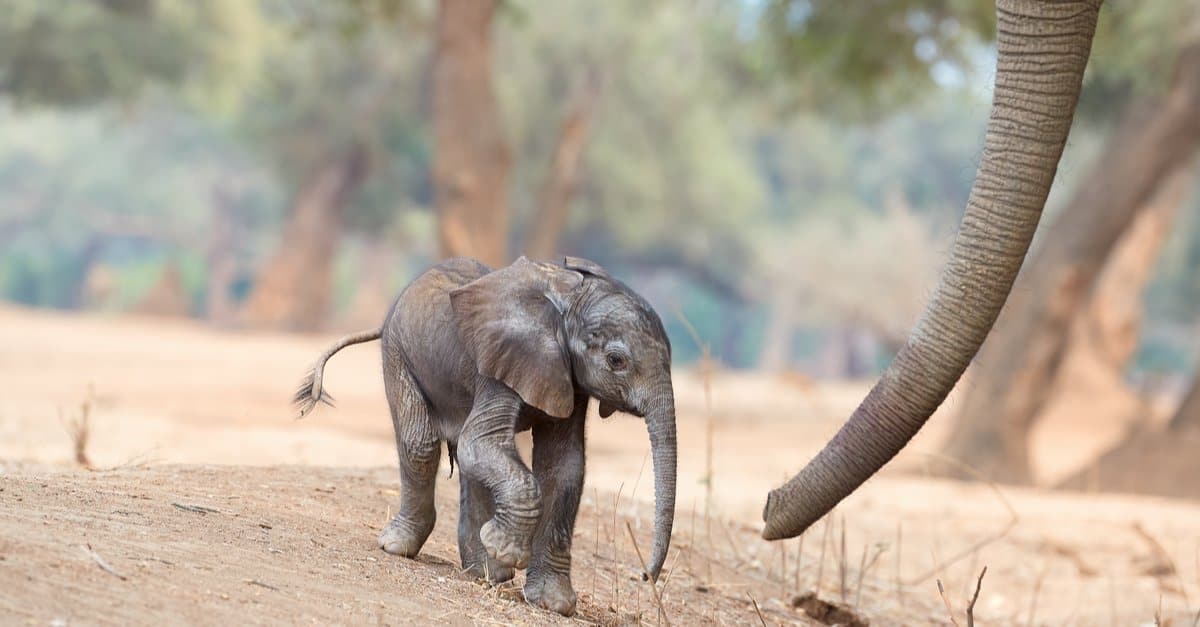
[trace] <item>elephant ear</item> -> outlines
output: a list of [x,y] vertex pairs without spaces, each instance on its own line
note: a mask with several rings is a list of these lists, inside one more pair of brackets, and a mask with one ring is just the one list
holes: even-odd
[[499,380],[512,389],[528,404],[552,416],[568,417],[574,408],[574,387],[562,324],[562,312],[566,305],[566,295],[582,283],[582,276],[578,273],[548,264],[536,263],[522,257],[509,266],[490,273],[450,293],[451,304],[462,342],[474,356],[478,373]]
[[564,258],[564,266],[568,269],[606,279],[611,278],[608,272],[600,265],[592,261],[581,258],[568,256]]

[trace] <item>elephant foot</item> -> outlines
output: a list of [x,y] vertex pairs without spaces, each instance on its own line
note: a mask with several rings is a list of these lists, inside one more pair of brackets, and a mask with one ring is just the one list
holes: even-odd
[[401,513],[396,515],[389,523],[379,536],[378,544],[385,552],[409,558],[413,558],[417,555],[434,528],[435,517],[430,515],[427,523]]
[[489,557],[502,566],[517,568],[525,568],[529,561],[531,553],[529,537],[515,534],[501,528],[493,517],[480,528],[480,539]]
[[502,565],[490,558],[486,557],[481,561],[464,566],[464,572],[471,577],[477,580],[486,581],[490,584],[494,585],[506,582],[512,580],[515,575],[515,569],[511,567]]
[[569,575],[537,572],[529,574],[524,588],[524,594],[526,601],[532,605],[552,611],[565,616],[572,616],[576,609],[577,597],[572,587]]

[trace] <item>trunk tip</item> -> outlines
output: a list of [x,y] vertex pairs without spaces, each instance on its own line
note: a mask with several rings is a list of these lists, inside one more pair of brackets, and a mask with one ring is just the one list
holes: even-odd
[[780,510],[780,504],[784,502],[779,492],[784,488],[778,488],[769,493],[762,514],[764,525],[762,536],[764,540],[771,541],[788,539],[798,536],[807,530],[815,520],[802,520],[797,523],[795,514]]

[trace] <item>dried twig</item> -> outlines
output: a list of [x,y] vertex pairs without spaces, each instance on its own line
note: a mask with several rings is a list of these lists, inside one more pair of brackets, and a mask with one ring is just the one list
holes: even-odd
[[936,580],[937,589],[943,601],[948,616],[951,622],[955,627],[959,627],[959,624],[952,609],[950,602],[947,596],[946,596],[944,587],[940,578]]
[[219,509],[209,507],[200,505],[195,505],[173,502],[172,505],[177,508],[182,510],[205,515],[209,513],[221,513]]
[[[881,556],[886,550],[886,545],[881,543],[876,545],[876,551],[869,561],[865,561],[865,565],[860,565],[856,586],[854,606],[859,606],[861,601],[862,584],[865,576],[877,562]],[[864,546],[863,557],[865,560],[867,553],[867,547]]]
[[903,585],[901,577],[902,555],[902,523],[897,521],[896,541],[895,580],[897,599],[899,605],[902,609],[904,605]]
[[278,587],[265,583],[256,579],[246,579],[245,583],[278,592],[281,590]]
[[667,575],[663,582],[660,594],[664,599],[667,596],[666,591],[676,571],[676,566],[680,558],[685,550],[690,551],[692,547],[686,547],[685,549],[677,550],[675,558],[667,570]]
[[739,565],[746,563],[746,561],[743,556],[726,524],[723,522],[720,526],[724,533],[736,559]]
[[641,552],[631,525],[627,519],[625,523],[635,551],[641,565],[643,573],[643,578],[652,589],[655,601],[659,611],[659,615],[665,624],[670,627],[670,622],[662,602],[657,585],[649,576],[648,569]]
[[[703,341],[695,327],[691,323],[680,307],[676,306],[675,313],[685,327],[697,347],[701,350],[700,371],[705,397],[705,473],[702,481],[705,486],[705,517],[706,525],[711,525],[711,513],[714,476],[713,467],[713,456],[714,424],[711,397],[711,384],[713,365],[713,360],[709,344]],[[711,526],[707,530],[711,542]]]
[[640,509],[636,500],[637,490],[649,456],[650,451],[647,449],[635,480],[630,497],[630,514],[637,518],[639,524],[639,528],[641,527],[640,520]]
[[839,585],[840,599],[843,604],[847,601],[847,570],[846,527],[845,517],[843,515],[842,522],[840,540],[839,565]]
[[974,593],[968,606],[966,612],[967,627],[974,627],[974,619],[973,612],[980,593],[983,579],[987,571],[987,566],[985,565],[978,576],[977,583]]
[[1173,574],[1178,584],[1179,591],[1183,597],[1185,605],[1190,605],[1190,599],[1187,593],[1187,586],[1179,570],[1178,566],[1170,554],[1156,538],[1139,522],[1134,522],[1132,526],[1134,530],[1147,544],[1154,555],[1155,563],[1151,565],[1149,573],[1160,579],[1160,590],[1162,586],[1161,578]]
[[[689,539],[689,548],[694,548],[696,545],[695,524],[696,504],[695,498],[693,498],[690,520]],[[692,567],[692,551],[689,551],[686,567],[690,575],[693,572]]]
[[1030,602],[1030,606],[1028,615],[1027,624],[1032,627],[1034,623],[1040,590],[1049,567],[1049,563],[1044,563],[1035,582]]
[[795,564],[795,588],[797,593],[801,593],[801,566],[803,559],[803,547],[805,538],[807,534],[806,532],[801,534],[798,539],[797,546]]
[[[612,527],[610,531],[610,540],[612,543],[614,562],[619,555],[619,547],[620,537],[617,531],[617,517],[619,506],[619,500],[625,483],[621,482],[615,495],[614,500],[612,516]],[[620,613],[620,576],[614,575],[613,580],[614,589],[613,598],[613,605],[617,612]]]
[[1117,625],[1117,612],[1116,601],[1117,597],[1115,583],[1112,575],[1110,572],[1108,576],[1109,590],[1109,594],[1110,624],[1114,627]]
[[63,418],[61,410],[59,412],[59,418],[71,439],[73,455],[73,460],[81,467],[90,471],[95,468],[87,453],[87,449],[90,438],[90,415],[93,393],[90,385],[87,394],[81,404],[78,416],[69,420]]
[[820,595],[823,578],[823,573],[825,564],[826,548],[829,540],[831,515],[827,515],[824,520],[823,525],[823,529],[822,542],[815,586],[814,589],[818,596]]
[[97,553],[93,550],[90,544],[86,544],[81,547],[86,555],[88,555],[97,565],[103,571],[118,578],[123,581],[128,579],[127,575],[122,574],[116,570],[109,564]]
[[753,595],[748,592],[746,594],[750,599],[754,609],[762,627],[766,627],[765,619],[757,602]]
[[918,584],[934,576],[945,568],[969,556],[984,547],[1006,537],[1019,522],[1020,518],[1015,509],[997,485],[974,468],[965,463],[950,457],[935,453],[923,453],[927,457],[948,463],[971,475],[977,480],[988,484],[1008,512],[1010,517],[1004,526],[996,532],[985,537],[961,550],[945,560],[938,563],[918,576],[904,582],[910,585]]
[[[598,489],[594,487],[594,505],[595,509],[594,518],[594,555],[599,558],[600,503]],[[596,593],[597,565],[593,562],[592,569],[592,575],[591,598],[594,604],[596,601]]]

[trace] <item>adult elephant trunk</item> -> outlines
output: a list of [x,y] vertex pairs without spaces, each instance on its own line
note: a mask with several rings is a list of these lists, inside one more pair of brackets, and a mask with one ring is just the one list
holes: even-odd
[[651,560],[647,567],[649,576],[656,581],[665,562],[670,543],[674,519],[677,465],[677,445],[675,409],[672,387],[669,378],[653,395],[647,405],[645,416],[652,452],[655,489],[655,515],[654,538]]
[[918,431],[946,397],[984,341],[1008,295],[1033,236],[1069,132],[1101,1],[997,0],[997,64],[993,102],[982,158],[955,244],[939,284],[922,317],[890,367],[837,434],[799,474],[769,494],[764,511],[764,538],[772,540],[798,536],[893,458]]

